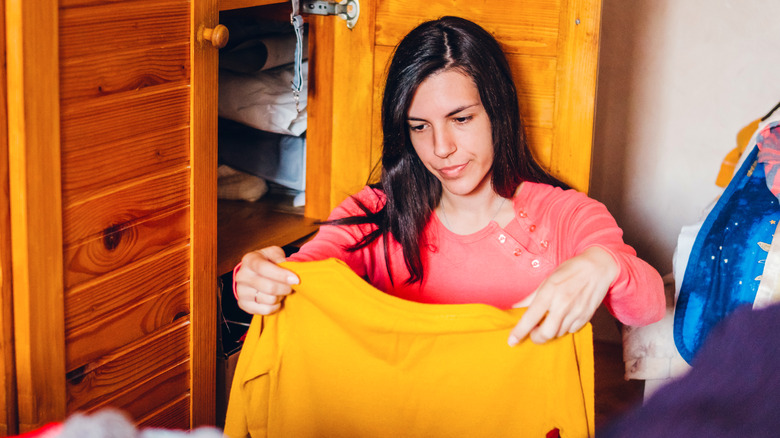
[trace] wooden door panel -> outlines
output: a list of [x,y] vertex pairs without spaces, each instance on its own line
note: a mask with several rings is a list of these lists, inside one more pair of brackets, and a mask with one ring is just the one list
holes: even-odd
[[547,170],[551,170],[553,133],[551,128],[543,128],[532,126],[527,126],[525,130],[526,137],[532,152],[537,161]]
[[89,54],[76,58],[63,59],[61,65],[61,85],[62,89],[61,100],[66,103],[131,91],[171,82],[189,82],[189,45],[184,42],[180,44],[165,46],[134,47],[103,53]]
[[215,292],[218,282],[216,270],[217,236],[217,97],[218,83],[217,79],[218,51],[210,42],[199,38],[204,28],[214,28],[219,22],[218,2],[214,0],[189,0],[190,34],[191,79],[190,120],[191,135],[190,224],[191,290],[191,368],[189,410],[190,427],[215,424],[215,407],[217,319],[217,296]]
[[139,0],[118,2],[116,1],[94,1],[64,2],[60,10],[60,59],[71,59],[93,55],[99,53],[112,53],[122,49],[183,44],[188,44],[190,37],[190,3],[179,0]]
[[160,428],[178,430],[187,429],[190,422],[190,410],[191,396],[185,395],[163,407],[159,410],[148,416],[139,420],[138,425],[141,428]]
[[100,318],[95,318],[93,322],[66,333],[66,370],[73,370],[109,355],[141,339],[178,322],[182,318],[187,318],[189,314],[189,284],[184,284],[159,294],[148,296],[144,299],[138,299],[131,305],[124,308],[120,311]]
[[[94,408],[115,401],[127,404],[137,419],[159,419],[159,424],[174,424],[184,428],[213,422],[216,325],[215,273],[216,179],[216,49],[196,39],[200,28],[217,25],[217,0],[38,0],[8,3],[9,93],[9,125],[18,147],[8,154],[11,191],[21,194],[12,201],[14,299],[14,336],[21,347],[16,355],[19,432],[26,432],[53,421],[61,421],[75,410]],[[142,408],[133,396],[150,395],[154,402]],[[102,329],[109,335],[87,336]]]
[[34,2],[5,2],[8,87],[8,133],[14,147],[9,148],[9,176],[11,199],[11,222],[15,360],[18,414],[18,432],[24,433],[63,417],[65,413],[64,348],[62,288],[62,254],[60,193],[59,101],[58,32],[57,0],[38,0]]
[[73,203],[78,199],[90,199],[108,187],[115,186],[133,179],[145,179],[152,175],[159,175],[186,168],[189,164],[189,127],[184,126],[177,129],[150,132],[115,142],[86,145],[79,143],[70,144],[62,152],[62,160],[69,164],[63,169],[62,176],[63,201],[67,204]]
[[98,237],[104,237],[112,233],[124,233],[135,224],[176,209],[187,206],[189,198],[189,172],[186,167],[177,172],[145,179],[139,179],[119,188],[108,187],[102,194],[90,197],[84,197],[79,193],[74,193],[68,203],[64,205],[63,219],[64,241],[66,245],[73,244]]
[[376,14],[376,45],[395,46],[401,38],[421,22],[447,15],[456,15],[471,19],[484,27],[500,41],[506,53],[519,53],[555,56],[557,48],[560,3],[554,0],[508,1],[489,1],[477,2],[454,0],[441,0],[427,1],[423,8],[416,0],[395,0],[378,2]]
[[6,86],[6,52],[5,3],[0,1],[0,55],[4,61],[0,66],[0,102],[4,102],[0,107],[0,236],[5,236],[0,242],[0,426],[0,436],[17,435],[17,408],[15,382],[16,376],[14,362],[14,335],[13,294],[11,272],[12,268],[11,253],[11,230],[9,178],[7,108],[5,104],[7,99]]
[[60,8],[63,9],[77,7],[108,5],[114,3],[127,3],[129,0],[58,0]]
[[601,13],[601,0],[563,0],[560,16],[557,62],[556,101],[550,168],[551,173],[578,190],[587,193],[589,187],[591,156],[594,126],[595,100]]
[[371,157],[373,101],[374,39],[374,0],[361,2],[361,20],[353,29],[348,29],[343,21],[330,17],[314,16],[310,17],[309,89],[307,137],[307,188],[306,217],[325,219],[333,208],[347,197],[357,191],[367,182],[372,165]]
[[517,89],[519,102],[524,123],[529,126],[552,128],[554,124],[555,96],[557,65],[555,58],[512,54],[507,57]]
[[109,276],[102,277],[95,281],[85,283],[69,289],[65,295],[65,331],[67,335],[96,319],[102,319],[131,305],[138,300],[144,300],[188,283],[189,277],[188,245],[177,245],[152,257],[148,257],[115,271]]
[[[68,409],[72,412],[103,404],[134,388],[147,386],[147,382],[164,374],[178,365],[189,361],[189,322],[185,321],[167,330],[159,332],[139,343],[132,345],[115,355],[107,357],[103,362],[69,372],[67,378]],[[147,413],[151,412],[168,400],[149,400]],[[177,399],[182,394],[176,394]]]
[[[381,159],[382,145],[381,109],[384,86],[386,79],[386,72],[395,46],[379,45],[374,46],[374,58],[373,81],[372,104],[375,109],[372,114],[371,129],[371,150],[370,148],[371,163],[380,163]],[[378,180],[378,174],[372,176],[374,180]]]
[[[189,362],[183,362],[152,378],[143,384],[135,387],[101,403],[88,408],[88,412],[96,411],[102,408],[109,407],[120,408],[132,418],[141,419],[150,415],[150,407],[154,402],[176,400],[184,395],[188,394],[190,373]],[[188,430],[189,426],[178,428]]]
[[[95,145],[118,142],[155,132],[167,132],[185,127],[189,124],[189,87],[185,84],[166,84],[134,93],[106,97],[72,105],[65,103],[62,109],[62,135],[63,149],[74,148],[90,148]],[[100,157],[93,158],[99,164]]]
[[65,247],[63,257],[65,271],[64,275],[65,287],[69,288],[89,280],[95,279],[134,262],[189,240],[190,225],[189,208],[182,208],[163,215],[159,215],[140,222],[129,228],[109,230],[101,237]]
[[[210,43],[196,39],[203,27],[214,27],[218,21],[217,0],[60,0],[59,52],[62,66],[62,142],[63,172],[64,281],[67,295],[75,285],[74,296],[98,298],[108,283],[132,297],[161,290],[172,291],[170,306],[153,307],[151,300],[118,316],[114,324],[128,324],[142,317],[144,322],[125,341],[138,344],[132,338],[186,312],[190,327],[180,342],[188,373],[157,411],[140,412],[134,404],[134,418],[162,426],[185,429],[200,424],[213,424],[216,338],[216,276],[214,270],[216,246],[216,83],[217,51]],[[134,383],[135,376],[128,367],[126,375],[118,376],[111,397],[135,391],[140,395],[152,390],[153,380]],[[74,349],[67,354],[74,363],[94,357],[99,351],[85,351],[81,360],[76,360],[83,343],[74,339]],[[149,277],[153,263],[162,263],[161,269],[168,268],[157,279]],[[96,343],[101,352],[117,347],[118,343]],[[74,403],[70,397],[68,410],[93,403]],[[184,249],[173,257],[169,248]],[[157,339],[159,329],[146,339]],[[188,281],[182,283],[184,271]]]

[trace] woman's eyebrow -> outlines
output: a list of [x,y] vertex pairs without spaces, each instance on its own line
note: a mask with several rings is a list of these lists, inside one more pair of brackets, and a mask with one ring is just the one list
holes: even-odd
[[[446,117],[450,117],[458,113],[470,108],[480,105],[480,102],[469,104],[458,107],[451,111],[446,115]],[[424,119],[411,116],[407,118],[407,121],[427,121]]]
[[471,104],[462,106],[455,109],[446,115],[448,117],[452,116],[467,109],[480,105],[477,101],[476,103]]

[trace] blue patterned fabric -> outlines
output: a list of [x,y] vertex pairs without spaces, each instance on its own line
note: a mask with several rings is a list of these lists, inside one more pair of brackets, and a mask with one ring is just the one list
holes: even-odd
[[686,269],[677,301],[674,318],[674,339],[681,356],[690,364],[712,328],[741,305],[753,305],[770,244],[780,216],[780,206],[777,199],[767,187],[764,166],[758,164],[758,148],[754,147],[706,219],[696,238]]

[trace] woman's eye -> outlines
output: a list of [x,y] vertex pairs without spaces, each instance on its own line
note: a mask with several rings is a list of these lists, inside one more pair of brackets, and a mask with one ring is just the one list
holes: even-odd
[[411,131],[416,132],[422,131],[424,129],[425,125],[410,125],[409,128]]
[[462,124],[467,122],[471,120],[472,118],[472,116],[464,116],[462,117],[458,117],[454,119],[456,123]]

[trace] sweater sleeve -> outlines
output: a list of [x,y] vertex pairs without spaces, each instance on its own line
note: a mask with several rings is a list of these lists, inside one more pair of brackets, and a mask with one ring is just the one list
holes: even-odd
[[[310,261],[323,260],[329,258],[336,258],[345,262],[355,272],[361,277],[365,277],[368,269],[365,257],[366,251],[348,251],[348,248],[360,241],[363,237],[375,229],[376,225],[323,225],[313,239],[302,246],[299,251],[290,256],[287,260],[294,261]],[[381,191],[366,187],[353,197],[348,198],[332,211],[328,220],[333,220],[351,216],[357,216],[365,214],[358,204],[358,201],[372,211],[377,211],[384,205],[385,199]]]
[[619,266],[620,270],[618,275],[611,285],[604,302],[608,309],[621,323],[632,326],[643,326],[661,320],[665,313],[665,299],[662,279],[659,273],[649,264],[637,257],[635,250],[622,240],[623,232],[605,206],[598,202],[578,192],[564,208],[571,211],[559,216],[559,230],[564,237],[563,241],[569,245],[570,256],[576,256],[591,246],[598,246],[610,253]]

